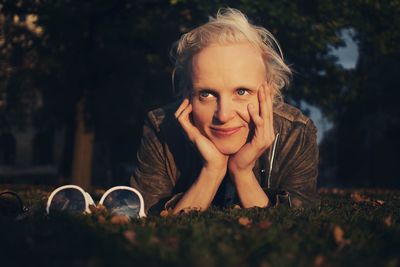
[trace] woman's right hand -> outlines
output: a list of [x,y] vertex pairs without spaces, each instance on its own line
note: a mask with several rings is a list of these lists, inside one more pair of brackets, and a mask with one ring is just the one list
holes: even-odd
[[186,134],[189,139],[196,147],[202,156],[204,161],[204,168],[221,172],[222,170],[225,173],[227,169],[228,157],[220,152],[212,142],[212,141],[202,134],[200,132],[197,127],[194,126],[190,119],[190,114],[192,111],[192,105],[186,97],[175,113],[175,116],[184,130]]

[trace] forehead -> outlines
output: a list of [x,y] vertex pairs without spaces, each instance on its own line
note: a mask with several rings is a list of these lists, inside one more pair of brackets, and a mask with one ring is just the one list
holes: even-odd
[[240,44],[220,45],[212,45],[205,48],[195,55],[192,60],[192,77],[193,85],[215,86],[217,88],[235,86],[239,84],[246,83],[254,84],[262,82],[265,78],[265,68],[261,52],[248,43],[238,43]]

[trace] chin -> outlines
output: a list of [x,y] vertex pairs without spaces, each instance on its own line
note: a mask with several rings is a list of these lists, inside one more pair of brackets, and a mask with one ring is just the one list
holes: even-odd
[[236,153],[240,150],[243,145],[244,144],[224,144],[214,143],[218,150],[222,153],[226,155],[231,155]]

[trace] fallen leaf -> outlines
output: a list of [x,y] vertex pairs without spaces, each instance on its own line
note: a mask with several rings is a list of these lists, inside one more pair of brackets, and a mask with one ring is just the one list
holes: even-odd
[[97,219],[100,224],[104,224],[106,221],[105,217],[103,215],[99,215],[97,218]]
[[179,239],[176,237],[170,237],[166,239],[166,245],[167,243],[168,247],[172,247],[176,248],[177,247],[179,243]]
[[264,220],[263,220],[258,223],[258,227],[260,227],[262,229],[267,229],[271,227],[272,226],[272,222],[266,219]]
[[201,212],[201,209],[198,207],[188,207],[186,208],[185,208],[179,211],[179,214],[188,214],[192,213]]
[[314,260],[314,267],[321,267],[325,265],[326,257],[320,254],[319,255],[318,254]]
[[95,213],[97,210],[95,205],[91,204],[89,206],[89,210],[93,213]]
[[100,204],[98,206],[91,204],[89,205],[89,209],[93,215],[94,214],[104,213],[106,210],[105,206]]
[[114,224],[118,224],[122,225],[123,224],[127,224],[129,221],[130,220],[128,216],[124,215],[114,215],[111,219],[111,223]]
[[270,267],[269,263],[267,261],[263,260],[259,265],[259,267]]
[[351,195],[351,199],[357,203],[363,202],[367,202],[371,200],[367,197],[362,195],[358,192],[353,192]]
[[98,212],[102,212],[106,210],[106,207],[104,205],[100,204],[96,206]]
[[375,200],[376,203],[380,205],[384,205],[385,202],[382,200]]
[[135,244],[136,242],[136,233],[132,230],[128,230],[123,233],[124,236],[130,243]]
[[384,224],[389,227],[392,225],[392,216],[391,215],[387,216],[384,220]]
[[235,233],[237,234],[233,234],[235,235],[233,236],[235,240],[241,240],[242,237],[241,236],[239,233]]
[[340,195],[344,195],[345,193],[346,192],[342,189],[337,188],[333,188],[331,192],[334,194]]
[[159,244],[160,243],[160,239],[158,237],[154,236],[152,236],[149,241],[150,244]]
[[333,232],[333,234],[334,238],[339,250],[343,248],[345,246],[350,244],[350,240],[345,239],[344,236],[344,232],[342,228],[338,225],[334,225]]
[[233,209],[241,209],[240,205],[236,204],[233,206]]
[[246,227],[250,227],[250,226],[252,222],[248,217],[240,217],[238,220],[239,224],[241,224],[241,225]]
[[167,217],[169,214],[168,210],[165,210],[165,209],[161,211],[160,214],[161,217]]
[[335,225],[333,229],[333,233],[334,237],[336,243],[339,244],[339,243],[343,242],[344,238],[344,232],[340,226],[339,225]]

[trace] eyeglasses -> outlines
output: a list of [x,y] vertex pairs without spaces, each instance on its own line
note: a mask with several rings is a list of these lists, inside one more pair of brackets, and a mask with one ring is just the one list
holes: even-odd
[[22,200],[17,193],[10,191],[5,191],[0,193],[0,214],[1,216],[10,217],[17,217],[28,211],[28,210],[24,205]]
[[[144,201],[140,192],[133,188],[126,186],[117,186],[111,188],[104,193],[99,201],[99,205],[103,205],[111,214],[118,215],[125,215],[131,218],[145,217],[144,206]],[[89,206],[92,205],[96,206],[91,196],[80,187],[75,185],[66,185],[58,188],[53,191],[48,199],[46,209],[47,214],[56,211],[64,211],[77,214],[82,213],[91,213]]]

